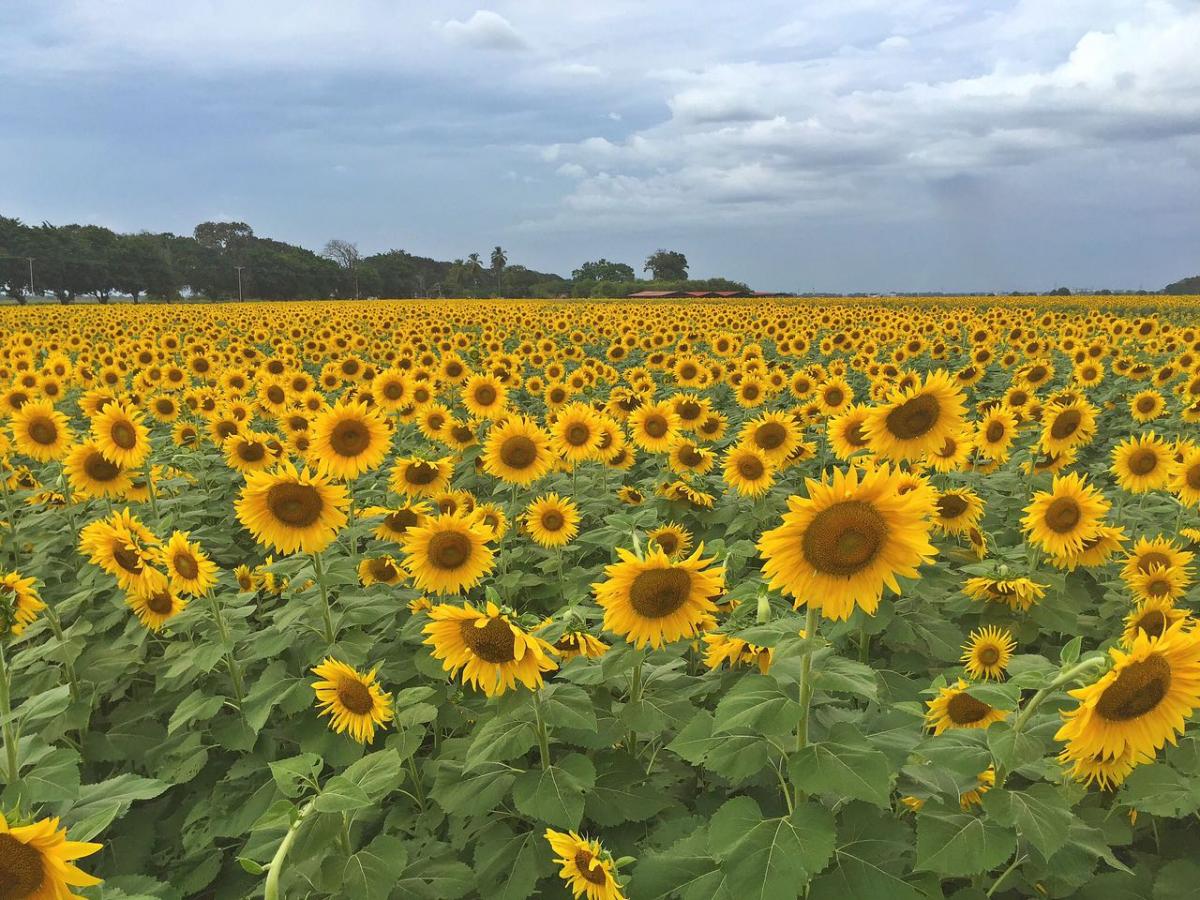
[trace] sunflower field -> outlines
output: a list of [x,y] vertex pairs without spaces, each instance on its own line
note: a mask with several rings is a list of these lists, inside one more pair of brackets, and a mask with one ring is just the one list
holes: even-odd
[[585,898],[589,900],[1175,898],[1196,895],[1200,872],[1200,656],[1195,559],[1200,540],[1200,298],[1032,298],[685,302],[427,301],[0,308],[0,900],[243,898]]

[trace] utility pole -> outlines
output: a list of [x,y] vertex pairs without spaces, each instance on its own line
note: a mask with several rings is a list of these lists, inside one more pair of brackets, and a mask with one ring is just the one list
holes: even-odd
[[35,293],[34,280],[34,257],[27,257],[29,267],[30,289],[30,294],[32,297]]
[[234,266],[237,273],[238,285],[238,295],[239,303],[243,301],[242,275],[242,271],[246,266]]

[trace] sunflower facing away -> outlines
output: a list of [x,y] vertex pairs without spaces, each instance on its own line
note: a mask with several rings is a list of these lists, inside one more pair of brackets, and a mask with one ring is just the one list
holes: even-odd
[[575,898],[586,896],[587,900],[626,900],[615,877],[615,869],[611,857],[597,841],[585,839],[575,832],[563,833],[547,829],[544,835],[556,856],[555,862],[561,866],[559,876],[571,889]]
[[942,447],[947,438],[960,433],[964,426],[965,402],[950,376],[943,370],[927,373],[923,383],[896,393],[889,402],[870,410],[862,426],[870,447],[881,458],[897,460],[916,460]]
[[334,483],[325,475],[304,469],[299,471],[289,462],[272,471],[247,473],[246,482],[235,505],[237,517],[259,543],[286,554],[295,552],[318,553],[330,544],[347,521],[348,495],[344,486]]
[[959,678],[956,683],[943,688],[933,700],[927,701],[926,726],[937,735],[951,729],[965,728],[972,729],[985,729],[990,725],[1007,717],[1008,712],[994,707],[973,697],[968,693],[969,685]]
[[317,416],[312,424],[309,456],[322,470],[336,478],[350,480],[382,464],[391,446],[391,436],[387,423],[381,415],[360,402],[340,402]]
[[462,671],[463,682],[483,691],[488,697],[497,696],[515,688],[517,680],[532,691],[543,685],[543,673],[556,669],[557,665],[551,658],[555,651],[547,642],[524,631],[493,603],[489,602],[484,612],[467,603],[457,606],[443,603],[429,610],[430,621],[423,629],[434,658],[442,661],[443,669],[455,677]]
[[526,486],[548,473],[554,461],[550,438],[532,419],[516,416],[512,416],[502,423],[493,427],[485,440],[482,457],[487,473],[510,484]]
[[82,896],[72,892],[72,888],[98,885],[102,880],[86,873],[74,865],[74,861],[94,854],[103,847],[98,843],[68,841],[67,829],[59,828],[59,818],[42,819],[25,826],[12,826],[0,812],[0,897],[10,900],[83,900]]
[[931,509],[923,492],[900,493],[898,473],[885,466],[860,473],[858,469],[835,470],[831,481],[806,479],[809,498],[790,497],[781,525],[764,533],[757,544],[769,586],[791,596],[798,607],[807,602],[817,604],[826,618],[845,620],[857,605],[874,615],[885,586],[899,594],[898,576],[917,578],[917,567],[932,560],[937,552],[929,541]]
[[716,611],[713,599],[723,591],[725,569],[721,567],[706,568],[715,560],[701,558],[703,547],[702,543],[689,558],[673,561],[660,549],[651,549],[643,559],[622,548],[616,548],[621,561],[605,567],[605,581],[592,584],[598,603],[605,610],[604,627],[640,648],[648,643],[657,650],[667,643],[686,637],[695,637],[701,627]]
[[974,679],[989,679],[1002,680],[1016,645],[1009,631],[995,626],[989,626],[971,633],[968,643],[964,646],[961,660],[969,676]]
[[0,577],[0,635],[10,634],[14,637],[19,636],[45,606],[35,587],[35,579],[31,577],[22,578],[18,572],[9,572]]
[[1109,509],[1109,502],[1076,472],[1065,476],[1055,476],[1050,492],[1039,491],[1025,510],[1026,514],[1022,521],[1029,540],[1051,556],[1065,556],[1082,551],[1086,540],[1096,536]]
[[408,529],[401,542],[405,556],[404,564],[419,590],[441,594],[456,593],[477,583],[482,577],[491,572],[494,565],[494,552],[487,545],[489,535],[485,528],[466,517],[452,514],[444,514],[429,518],[421,525]]
[[320,679],[312,684],[316,697],[316,704],[322,716],[329,715],[331,728],[338,733],[348,732],[356,742],[363,744],[372,743],[376,728],[385,726],[393,717],[390,696],[384,693],[376,681],[376,669],[363,674],[343,662],[327,657],[311,671]]
[[571,500],[561,497],[554,492],[534,500],[528,507],[525,514],[525,526],[535,543],[548,548],[560,547],[568,543],[577,535],[580,516],[577,507]]
[[719,669],[725,663],[730,669],[740,666],[757,667],[761,674],[767,674],[773,658],[773,648],[756,645],[735,637],[722,634],[705,634],[702,639],[705,645],[704,663],[711,670]]

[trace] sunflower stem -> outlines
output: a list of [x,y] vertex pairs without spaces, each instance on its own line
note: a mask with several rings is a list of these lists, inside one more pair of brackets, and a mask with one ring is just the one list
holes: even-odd
[[296,817],[268,866],[268,872],[264,887],[264,900],[278,900],[281,896],[279,884],[287,856],[299,835],[300,829],[313,805],[315,798],[298,811]]
[[[642,671],[644,656],[640,651],[632,671],[629,698],[629,706],[641,702],[642,686]],[[636,737],[636,732],[631,728],[627,734],[627,748],[631,754],[635,755]]]
[[324,635],[327,643],[331,648],[336,640],[328,591],[321,554],[319,552],[312,554],[313,565],[322,603],[322,610],[324,626]]
[[157,493],[153,482],[151,457],[148,453],[145,463],[144,470],[144,476],[146,480],[147,491],[155,524],[155,529],[160,531],[162,525],[158,502]]
[[227,667],[230,674],[238,710],[242,711],[244,696],[244,684],[241,671],[234,654],[234,650],[229,629],[224,617],[219,601],[214,591],[209,590],[206,595],[209,600],[221,640]]
[[535,689],[533,693],[533,699],[541,763],[542,769],[547,771],[550,767],[550,756],[548,736],[542,712],[542,704],[539,690]]
[[865,664],[869,661],[870,651],[870,636],[867,632],[865,624],[860,627],[859,638],[859,662]]
[[[60,620],[52,604],[47,604],[45,608],[44,613],[54,635],[60,646],[65,646],[65,637]],[[79,689],[77,677],[73,665],[68,656],[64,655],[64,669],[67,674],[70,694],[73,701],[79,699]]]
[[19,561],[19,543],[17,517],[14,510],[12,493],[8,485],[8,477],[6,473],[0,471],[0,489],[3,493],[6,513],[8,521],[8,529],[10,533],[12,566],[15,571],[18,567]]
[[[811,650],[802,657],[799,687],[800,719],[797,726],[796,739],[796,751],[804,750],[808,742],[808,733],[809,711],[813,689],[811,678],[812,654]],[[805,640],[814,641],[819,622],[819,611],[813,603],[806,603]]]
[[17,803],[19,809],[19,786],[18,782],[19,770],[17,735],[12,722],[11,697],[11,682],[5,647],[7,635],[0,635],[0,715],[3,721],[2,733],[6,754],[6,785],[17,785],[18,796]]

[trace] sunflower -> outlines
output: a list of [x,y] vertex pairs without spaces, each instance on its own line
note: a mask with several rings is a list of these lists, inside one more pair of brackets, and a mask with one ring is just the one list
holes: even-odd
[[515,688],[517,680],[533,691],[543,686],[543,673],[555,670],[558,666],[551,658],[555,649],[542,639],[528,633],[511,621],[509,616],[489,601],[484,612],[467,603],[461,606],[440,603],[429,611],[430,622],[424,626],[425,644],[431,647],[434,658],[442,661],[443,669],[456,678],[461,670],[464,683],[484,692],[488,697],[497,696]]
[[377,405],[382,409],[389,412],[396,412],[410,400],[408,378],[402,370],[395,368],[388,368],[378,373],[372,382],[371,390]]
[[639,648],[648,643],[655,648],[684,637],[695,637],[702,623],[716,612],[712,598],[723,592],[725,568],[721,567],[707,568],[715,559],[702,559],[702,543],[689,558],[673,561],[660,549],[651,549],[643,559],[622,548],[617,548],[620,561],[605,567],[605,581],[593,584],[598,604],[605,609],[604,628],[621,636]]
[[646,532],[648,545],[659,549],[670,558],[679,558],[687,555],[692,545],[693,537],[691,533],[679,523],[669,522]]
[[995,785],[996,773],[994,766],[990,766],[977,776],[976,787],[959,796],[960,807],[964,812],[969,810],[974,806],[979,806],[982,802],[982,796],[988,792]]
[[187,607],[187,600],[181,597],[167,585],[147,589],[135,589],[128,592],[125,599],[126,604],[144,626],[157,634],[167,623]]
[[887,403],[871,409],[862,426],[870,447],[881,458],[899,460],[916,460],[943,447],[947,438],[960,433],[964,427],[965,404],[961,394],[951,378],[943,369],[926,374],[922,383],[895,392]]
[[1017,418],[1013,411],[1004,405],[993,408],[982,418],[977,427],[974,447],[984,456],[993,460],[1003,460],[1007,458],[1017,430]]
[[1128,749],[1119,755],[1112,757],[1102,754],[1072,758],[1070,745],[1060,753],[1058,758],[1061,763],[1070,767],[1070,774],[1073,779],[1087,786],[1096,783],[1103,789],[1112,789],[1120,785],[1139,762]]
[[123,466],[111,462],[102,455],[97,445],[91,440],[78,445],[71,450],[64,461],[64,469],[73,492],[80,497],[121,497],[129,488],[131,483],[129,475]]
[[616,870],[612,858],[597,841],[585,839],[575,832],[563,833],[547,829],[544,836],[557,856],[555,862],[561,866],[559,876],[572,891],[575,898],[586,896],[587,900],[626,900],[616,879]]
[[31,577],[22,578],[18,572],[9,572],[0,577],[0,636],[9,635],[17,638],[36,618],[38,613],[45,608],[45,603],[41,600],[35,587],[35,579]]
[[565,662],[576,657],[595,658],[599,657],[609,650],[611,646],[584,631],[576,630],[570,630],[564,632],[554,645],[554,649],[561,659]]
[[722,634],[706,634],[701,638],[706,646],[704,659],[704,663],[711,671],[719,668],[725,663],[730,669],[740,666],[757,667],[761,674],[767,674],[773,658],[772,649],[747,642],[741,639]]
[[1042,418],[1043,429],[1040,440],[1041,447],[1049,454],[1056,454],[1073,447],[1090,442],[1094,435],[1096,423],[1095,410],[1085,400],[1066,403],[1054,403],[1047,407]]
[[679,418],[674,409],[669,403],[663,403],[643,405],[634,410],[629,418],[632,440],[639,447],[649,452],[667,452],[673,443],[679,438],[680,426]]
[[403,570],[390,555],[363,557],[358,566],[360,584],[365,587],[375,584],[396,585],[403,579]]
[[990,626],[971,633],[969,641],[963,648],[961,660],[969,676],[974,679],[991,679],[1002,680],[1005,676],[1005,670],[1017,645],[1009,631],[995,626]]
[[827,435],[830,448],[839,459],[850,460],[855,454],[868,450],[868,444],[863,425],[869,412],[869,407],[857,405],[847,409],[839,415],[829,420],[827,427]]
[[972,528],[977,526],[984,512],[984,504],[981,498],[969,488],[946,489],[938,495],[934,504],[935,514],[934,522],[946,535],[964,535]]
[[1139,575],[1148,573],[1157,566],[1166,569],[1175,568],[1183,569],[1190,577],[1190,565],[1195,555],[1187,550],[1180,549],[1173,540],[1159,535],[1151,539],[1143,537],[1138,540],[1128,554],[1121,571],[1121,576],[1131,588]]
[[13,415],[10,425],[16,450],[39,462],[61,459],[68,452],[73,436],[66,416],[55,409],[53,403],[47,400],[27,402]]
[[899,594],[898,576],[917,578],[917,567],[932,560],[937,551],[929,542],[931,510],[922,492],[899,493],[899,475],[885,466],[861,472],[855,468],[834,472],[832,481],[806,480],[809,498],[790,497],[781,525],[764,533],[757,544],[769,586],[791,596],[798,606],[810,602],[818,605],[826,618],[841,620],[848,617],[856,605],[874,615],[885,586]]
[[801,436],[792,418],[788,414],[777,412],[770,412],[749,421],[741,428],[740,443],[752,446],[772,465],[776,465],[786,459],[800,442]]
[[575,464],[595,458],[599,452],[603,433],[600,416],[589,405],[582,403],[571,403],[557,411],[555,419],[550,428],[554,447],[561,457],[569,463]]
[[1129,407],[1131,416],[1136,422],[1145,423],[1153,420],[1161,416],[1165,408],[1165,401],[1161,394],[1152,389],[1137,392],[1129,401]]
[[492,503],[483,503],[478,505],[470,515],[472,521],[488,532],[490,541],[500,541],[508,531],[508,520],[503,509],[499,505]]
[[926,702],[928,709],[925,715],[926,725],[936,736],[950,729],[985,729],[995,722],[1004,720],[1008,716],[1008,712],[994,707],[973,697],[968,693],[969,685],[959,678],[956,683],[942,688],[934,699]]
[[668,463],[673,471],[681,474],[690,472],[700,475],[705,474],[712,469],[715,460],[713,452],[709,449],[698,446],[688,439],[679,439],[671,448],[668,459]]
[[1121,642],[1126,649],[1130,649],[1139,632],[1152,637],[1158,637],[1177,622],[1187,617],[1187,611],[1175,607],[1172,599],[1164,597],[1150,597],[1141,601],[1125,618]]
[[530,418],[514,416],[492,428],[485,441],[482,456],[485,471],[492,476],[513,485],[527,486],[548,473],[554,461],[550,436]]
[[164,589],[167,585],[167,576],[153,565],[157,560],[160,541],[126,508],[108,518],[94,521],[80,530],[80,550],[88,556],[91,562],[115,577],[121,589],[147,593]]
[[349,480],[378,467],[386,456],[391,444],[391,436],[387,423],[381,414],[362,403],[340,401],[319,414],[312,423],[310,431],[311,438],[309,457],[323,472],[336,478]]
[[158,551],[159,560],[165,568],[173,591],[201,597],[216,584],[218,568],[203,552],[199,544],[188,541],[188,533],[176,530],[172,535],[167,544]]
[[272,435],[247,429],[240,430],[223,440],[221,447],[227,464],[230,468],[243,473],[266,469],[276,464],[278,457],[271,449],[271,442],[278,443]]
[[1045,596],[1047,586],[1037,583],[1026,577],[1008,578],[993,578],[980,576],[971,578],[964,584],[963,591],[971,599],[988,602],[1005,604],[1015,611],[1026,611]]
[[462,516],[450,514],[442,514],[428,519],[421,525],[409,528],[401,542],[405,556],[404,564],[419,590],[441,594],[456,593],[475,584],[485,575],[491,572],[494,565],[494,552],[486,545],[490,535],[483,527]]
[[1152,599],[1176,601],[1183,597],[1191,583],[1190,571],[1180,566],[1168,566],[1154,565],[1145,570],[1140,569],[1131,576],[1128,582],[1135,600],[1147,600]]
[[408,529],[424,522],[430,510],[422,502],[391,507],[372,506],[365,509],[362,514],[365,518],[382,517],[372,533],[380,541],[398,542],[402,540]]
[[45,818],[25,826],[10,826],[4,814],[0,812],[0,872],[4,877],[0,884],[1,896],[15,900],[84,900],[82,896],[72,892],[72,888],[99,885],[102,880],[86,873],[74,865],[74,861],[98,852],[102,844],[70,841],[66,829],[59,828],[59,818]]
[[347,521],[348,495],[345,486],[333,482],[324,474],[303,469],[298,471],[291,463],[285,463],[275,470],[247,473],[245,484],[235,505],[237,517],[259,543],[285,554],[296,552],[318,553],[330,544]]
[[462,387],[462,402],[471,415],[478,419],[496,419],[502,416],[508,401],[508,390],[502,382],[492,375],[481,374],[471,376]]
[[1194,447],[1185,451],[1172,476],[1169,487],[1179,501],[1186,506],[1193,507],[1200,506],[1200,447]]
[[1193,710],[1200,705],[1200,635],[1189,629],[1187,621],[1178,621],[1157,636],[1138,633],[1127,652],[1113,647],[1109,651],[1113,667],[1095,683],[1068,692],[1080,702],[1076,708],[1064,713],[1065,722],[1054,737],[1067,743],[1065,758],[1072,760],[1097,757],[1116,758],[1128,752],[1138,761],[1150,757],[1168,741],[1174,744]]
[[854,403],[854,392],[848,382],[843,378],[835,376],[822,382],[816,392],[816,399],[822,414],[829,417],[837,416],[851,407]]
[[312,684],[316,697],[316,704],[321,716],[327,715],[331,717],[330,725],[336,733],[348,732],[353,739],[361,744],[372,743],[377,726],[382,727],[393,718],[390,696],[384,693],[376,681],[376,669],[362,673],[343,662],[327,657],[311,671],[320,679]]
[[1113,448],[1111,472],[1116,476],[1118,484],[1125,490],[1135,494],[1164,488],[1171,479],[1174,463],[1172,447],[1154,433],[1150,433],[1128,438]]
[[774,481],[774,468],[763,453],[750,443],[731,447],[726,455],[723,471],[725,481],[742,496],[759,497],[769,491]]
[[150,452],[149,432],[141,420],[141,415],[133,406],[117,402],[111,402],[96,416],[92,419],[91,428],[92,439],[104,458],[111,462],[124,468],[134,468],[140,465]]
[[418,457],[404,457],[396,460],[391,470],[389,485],[396,493],[418,498],[432,496],[445,490],[449,485],[453,472],[453,458],[445,457],[435,460],[428,460]]
[[623,486],[617,490],[617,498],[624,504],[632,506],[638,506],[645,502],[645,497],[643,493],[636,488],[628,486]]
[[569,499],[561,498],[556,492],[531,501],[525,512],[525,527],[535,543],[548,548],[560,547],[568,543],[577,535],[580,518],[577,506]]
[[257,582],[254,574],[250,568],[244,564],[240,564],[234,568],[234,575],[240,593],[250,593],[257,589]]
[[1085,541],[1096,536],[1109,509],[1109,503],[1100,493],[1086,483],[1081,475],[1074,473],[1064,476],[1055,476],[1050,492],[1039,491],[1025,509],[1026,514],[1022,521],[1029,541],[1052,556],[1066,556],[1082,551]]

